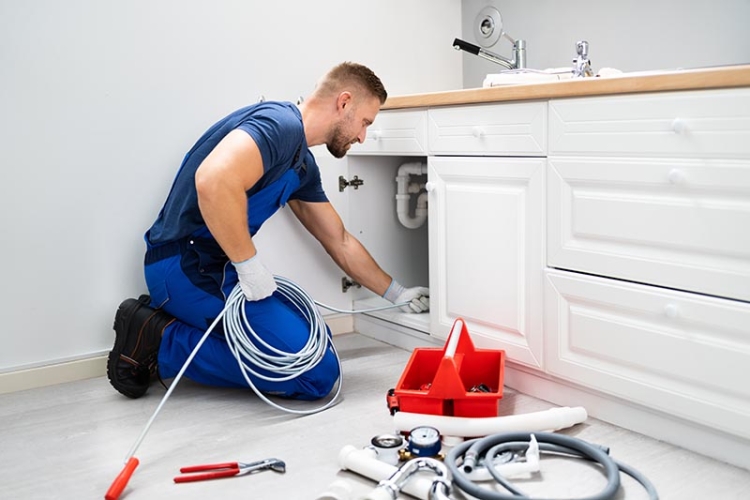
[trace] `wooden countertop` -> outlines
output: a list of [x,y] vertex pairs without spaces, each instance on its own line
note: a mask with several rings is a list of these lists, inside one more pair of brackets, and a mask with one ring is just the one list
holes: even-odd
[[389,97],[381,109],[395,109],[509,101],[576,97],[662,91],[741,87],[750,86],[750,65],[740,65],[703,69],[670,71],[661,73],[653,72],[626,74],[617,77],[587,78],[530,84],[523,84],[409,95]]

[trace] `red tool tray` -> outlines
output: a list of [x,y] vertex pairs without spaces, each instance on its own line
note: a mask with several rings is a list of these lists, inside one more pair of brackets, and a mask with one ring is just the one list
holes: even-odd
[[413,351],[410,359],[396,387],[389,392],[388,403],[392,413],[396,410],[414,413],[468,417],[489,417],[498,415],[498,402],[502,397],[505,354],[503,350],[475,349],[463,318],[458,318],[454,323],[450,334],[443,348],[417,348]]

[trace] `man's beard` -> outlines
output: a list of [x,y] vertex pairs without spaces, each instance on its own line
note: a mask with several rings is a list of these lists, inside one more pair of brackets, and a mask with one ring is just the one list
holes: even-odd
[[340,123],[335,126],[332,132],[332,139],[326,144],[329,152],[336,158],[343,158],[346,154],[351,144],[357,141],[347,138],[344,134]]

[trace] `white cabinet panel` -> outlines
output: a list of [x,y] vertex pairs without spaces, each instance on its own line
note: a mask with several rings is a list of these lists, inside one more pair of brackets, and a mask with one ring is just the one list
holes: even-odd
[[558,158],[549,158],[548,191],[549,198],[547,234],[549,266],[750,301],[750,162],[723,160],[682,160],[590,158]]
[[429,202],[430,278],[433,334],[444,339],[458,316],[465,320],[476,346],[505,349],[509,360],[537,367],[541,366],[541,327],[543,252],[544,159],[496,158],[441,158],[430,157],[428,161],[430,190]]
[[623,156],[627,155],[708,158],[750,158],[750,88],[741,89],[661,93],[554,100],[550,102],[549,155],[602,155]]
[[354,144],[348,154],[366,154],[371,155],[375,154],[416,155],[425,155],[427,140],[427,129],[426,125],[427,110],[386,110],[378,113],[374,122],[368,129],[365,140],[363,144]]
[[548,271],[545,286],[545,365],[549,373],[615,396],[750,439],[750,385],[746,382],[750,363],[750,304],[560,271]]
[[547,102],[527,102],[523,103],[489,104],[428,109],[429,152],[435,155],[501,156],[546,156]]

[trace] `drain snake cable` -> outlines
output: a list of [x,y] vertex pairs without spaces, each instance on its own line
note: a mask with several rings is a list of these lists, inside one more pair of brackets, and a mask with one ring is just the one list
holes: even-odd
[[[311,324],[310,336],[305,347],[296,353],[286,353],[271,346],[264,341],[252,330],[246,317],[244,305],[246,299],[238,283],[231,292],[222,311],[214,320],[196,345],[175,377],[139,436],[130,449],[124,460],[125,465],[113,482],[105,495],[105,500],[117,500],[139,464],[135,454],[167,400],[170,396],[198,351],[219,322],[224,318],[225,324],[225,337],[237,361],[246,381],[256,394],[267,403],[286,412],[297,414],[309,414],[321,412],[336,404],[341,390],[343,375],[340,358],[328,334],[328,330],[318,307],[345,314],[357,314],[401,307],[409,304],[402,303],[360,310],[342,310],[314,301],[303,289],[284,277],[275,276],[278,292],[292,302],[295,306]],[[290,380],[314,368],[323,357],[329,347],[335,355],[339,366],[339,377],[335,394],[328,402],[319,407],[307,410],[291,409],[273,402],[260,392],[251,381],[248,372],[262,379],[276,381]],[[251,363],[281,374],[279,377],[269,377],[256,373],[247,363]],[[271,355],[259,351],[250,340],[249,335],[270,351]]]
[[[336,404],[341,390],[343,374],[338,353],[330,338],[322,315],[318,307],[345,314],[358,314],[402,307],[409,303],[402,303],[353,311],[338,309],[315,301],[304,290],[289,279],[279,276],[275,276],[278,292],[292,302],[311,324],[309,340],[302,350],[296,353],[286,353],[271,346],[261,339],[250,326],[244,308],[245,298],[238,283],[230,294],[221,313],[217,316],[193,349],[139,436],[129,451],[125,459],[126,464],[132,459],[156,418],[200,348],[219,322],[224,318],[225,324],[225,337],[233,353],[248,384],[259,397],[267,403],[284,411],[295,414],[311,414],[321,412]],[[335,394],[327,403],[315,408],[304,410],[288,408],[273,402],[260,391],[250,379],[248,372],[262,379],[278,382],[294,378],[308,371],[318,364],[329,347],[333,350],[337,360],[340,374]],[[282,374],[278,377],[268,377],[257,373],[248,363]],[[250,335],[273,354],[263,353],[253,345]]]
[[[233,289],[227,301],[227,307],[224,317],[225,338],[234,356],[247,383],[257,396],[270,405],[280,410],[295,414],[311,414],[323,411],[336,404],[342,387],[342,378],[340,374],[334,396],[326,403],[316,408],[302,410],[286,407],[272,401],[258,389],[252,381],[250,375],[269,382],[283,382],[293,379],[314,368],[322,359],[330,347],[336,357],[339,368],[339,374],[343,373],[339,356],[328,334],[328,330],[319,307],[341,313],[350,314],[363,313],[399,307],[407,304],[398,304],[353,311],[337,309],[315,301],[298,285],[284,277],[275,276],[279,293],[289,300],[305,318],[310,325],[310,333],[306,345],[296,352],[290,353],[271,346],[254,331],[246,315],[244,295],[238,285]],[[255,368],[263,369],[275,374],[270,376],[258,372]]]

